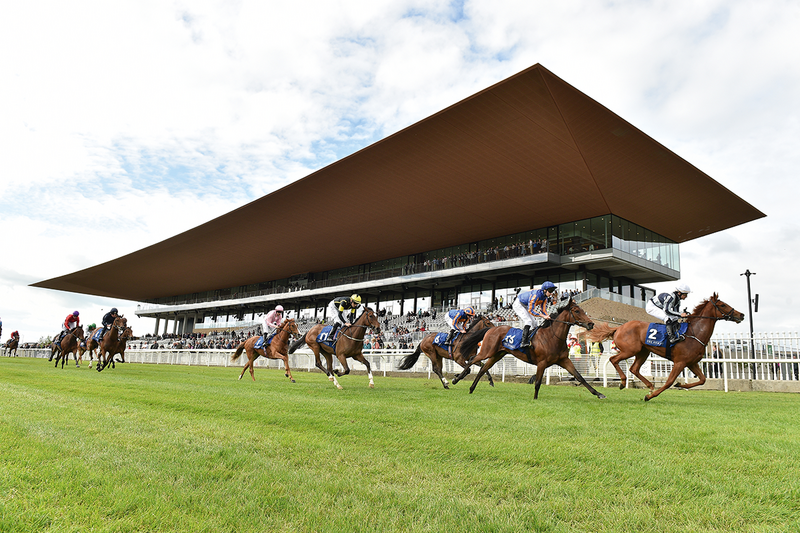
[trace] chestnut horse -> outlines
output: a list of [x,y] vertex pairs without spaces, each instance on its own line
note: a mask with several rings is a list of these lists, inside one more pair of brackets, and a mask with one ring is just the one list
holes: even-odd
[[[380,334],[380,325],[374,311],[367,306],[359,317],[349,326],[342,325],[339,329],[340,333],[335,346],[335,355],[343,367],[344,371],[334,370],[332,358],[334,350],[324,344],[319,343],[315,340],[324,326],[320,324],[314,326],[304,335],[290,346],[289,353],[293,353],[304,344],[308,344],[315,356],[315,366],[325,373],[338,389],[343,389],[335,377],[349,374],[350,369],[347,363],[347,358],[352,358],[360,362],[366,367],[369,380],[369,388],[374,388],[374,382],[370,364],[362,353],[366,329],[371,329]],[[327,368],[323,367],[320,357],[320,353],[324,354],[327,364]]]
[[78,346],[78,350],[79,362],[82,362],[82,358],[84,354],[89,353],[89,368],[91,368],[93,360],[95,353],[98,347],[98,343],[92,338],[93,334],[97,331],[94,329],[92,329],[87,332],[85,341]]
[[241,380],[246,370],[249,368],[252,379],[255,382],[254,373],[254,361],[260,356],[272,359],[279,359],[283,360],[285,367],[285,376],[289,378],[292,383],[295,383],[290,370],[288,359],[288,340],[290,335],[295,336],[300,336],[298,328],[294,319],[286,319],[277,327],[278,331],[269,345],[265,345],[261,348],[255,349],[254,346],[261,336],[253,336],[240,343],[231,358],[231,362],[236,361],[245,350],[249,361],[245,365],[238,379]]
[[7,351],[10,358],[12,355],[15,357],[17,356],[17,351],[19,343],[19,337],[12,337],[3,345],[4,351],[4,356]]
[[[538,395],[545,369],[555,364],[557,364],[572,374],[578,382],[601,400],[606,397],[588,384],[569,358],[569,350],[566,343],[569,330],[572,325],[579,325],[591,331],[594,324],[585,312],[570,298],[568,302],[559,307],[539,328],[527,352],[520,350],[509,350],[502,345],[503,340],[511,326],[500,326],[469,334],[463,341],[462,350],[470,349],[482,340],[481,348],[474,357],[469,360],[470,365],[485,360],[470,389],[471,394],[481,377],[498,361],[509,353],[521,360],[537,367],[534,399],[538,399]],[[454,384],[468,374],[468,368],[453,380]]]
[[740,324],[746,316],[722,301],[715,292],[711,297],[697,305],[690,316],[686,318],[688,325],[685,340],[672,346],[670,358],[674,364],[665,384],[656,391],[653,384],[641,375],[639,371],[651,352],[662,357],[666,355],[664,347],[646,346],[645,342],[648,332],[649,322],[637,321],[630,321],[616,328],[601,324],[588,335],[592,342],[599,342],[612,337],[619,352],[609,359],[621,377],[620,389],[625,387],[627,379],[619,364],[623,360],[636,357],[629,370],[644,383],[651,391],[643,398],[648,401],[657,396],[666,389],[672,386],[684,368],[689,368],[700,380],[689,384],[678,384],[682,388],[687,389],[704,384],[706,380],[699,363],[705,354],[705,349],[713,333],[717,320],[728,320]]
[[[470,323],[465,333],[459,336],[453,343],[452,352],[434,344],[433,342],[439,333],[433,333],[423,338],[416,348],[415,352],[403,358],[398,366],[399,370],[408,370],[415,365],[422,352],[431,360],[434,373],[439,377],[445,389],[449,389],[448,382],[442,372],[444,358],[453,360],[463,368],[468,369],[470,365],[466,361],[473,356],[477,346],[473,346],[473,351],[464,353],[460,350],[462,341],[470,331],[477,329],[484,329],[494,327],[494,323],[478,314]],[[487,374],[490,385],[494,386],[493,380],[490,374]]]
[[59,358],[61,361],[61,368],[64,369],[64,364],[67,360],[70,353],[72,353],[76,364],[76,368],[79,368],[78,355],[77,355],[79,340],[84,340],[84,332],[82,326],[77,326],[64,336],[58,345],[55,342],[51,343],[51,352],[50,361],[55,355],[55,367],[58,367]]
[[124,362],[124,352],[126,348],[127,340],[133,337],[132,330],[127,324],[127,318],[121,315],[114,320],[112,325],[104,335],[99,344],[98,349],[98,362],[96,366],[97,371],[100,372],[110,363],[113,370],[115,367],[114,355],[120,354],[123,359],[119,362]]

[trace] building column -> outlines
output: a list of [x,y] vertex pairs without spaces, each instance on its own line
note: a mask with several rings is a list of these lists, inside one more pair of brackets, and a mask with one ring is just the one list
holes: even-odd
[[153,334],[157,336],[158,334],[158,330],[160,322],[160,318],[159,317],[155,317],[155,327],[154,332]]
[[162,333],[162,337],[163,336],[167,334],[167,329],[169,320],[167,317],[164,322],[164,328]]

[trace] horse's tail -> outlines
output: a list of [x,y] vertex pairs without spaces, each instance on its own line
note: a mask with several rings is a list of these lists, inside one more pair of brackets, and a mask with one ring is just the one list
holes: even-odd
[[245,346],[245,342],[243,340],[238,346],[235,353],[231,356],[231,362],[236,361],[241,355],[244,350]]
[[291,344],[288,353],[291,354],[293,353],[302,346],[306,343],[306,338],[305,334],[298,339]]
[[487,332],[493,328],[489,327],[485,327],[473,331],[469,331],[462,340],[458,348],[461,354],[469,354],[472,350],[477,349],[478,344],[482,341]]
[[602,342],[602,341],[613,337],[618,328],[612,327],[607,323],[599,323],[594,326],[587,334],[587,336],[591,342]]
[[404,357],[401,361],[398,367],[401,370],[407,370],[413,367],[416,363],[420,356],[422,352],[421,347],[421,341],[417,347],[415,351],[411,354]]

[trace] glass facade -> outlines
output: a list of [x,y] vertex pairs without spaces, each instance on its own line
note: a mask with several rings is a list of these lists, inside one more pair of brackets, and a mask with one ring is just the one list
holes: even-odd
[[[417,273],[434,271],[543,253],[551,253],[563,256],[597,251],[612,248],[657,265],[679,271],[680,261],[678,244],[645,228],[614,215],[604,215],[596,217],[485,240],[323,272],[305,274],[292,278],[268,281],[258,284],[180,296],[163,298],[151,303],[168,304],[190,301],[204,301],[270,294],[307,288],[311,289]],[[620,280],[613,280],[603,274],[588,272],[562,274],[559,280],[551,279],[565,289],[576,290],[596,288],[635,298],[639,297],[633,285]],[[458,298],[458,305],[482,303],[491,298],[491,288],[483,287],[469,288],[465,286]],[[533,286],[539,286],[545,279],[543,273],[534,273]],[[516,288],[529,289],[528,285],[504,288],[506,297],[511,297]],[[454,299],[441,295],[443,302]]]

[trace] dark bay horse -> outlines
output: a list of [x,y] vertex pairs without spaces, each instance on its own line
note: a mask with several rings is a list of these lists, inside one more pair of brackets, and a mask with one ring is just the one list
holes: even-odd
[[127,320],[124,316],[120,315],[114,321],[112,325],[104,335],[99,344],[98,349],[98,362],[96,366],[97,371],[100,372],[110,363],[113,369],[115,366],[114,355],[120,354],[124,363],[124,353],[127,341],[133,337],[132,330],[127,324]]
[[277,327],[278,331],[272,339],[271,343],[255,350],[254,345],[261,336],[253,336],[240,343],[235,352],[231,358],[232,362],[236,361],[245,350],[249,361],[245,365],[238,379],[241,380],[246,370],[249,368],[252,379],[255,382],[254,373],[254,361],[260,356],[272,359],[280,359],[284,362],[285,368],[285,376],[289,378],[292,383],[295,383],[290,370],[288,359],[288,340],[290,335],[295,336],[300,336],[299,331],[294,319],[286,319]]
[[85,341],[78,346],[78,350],[79,362],[82,362],[83,355],[87,353],[89,354],[89,368],[91,368],[95,353],[98,347],[98,343],[93,339],[93,335],[96,331],[95,329],[91,329],[87,332]]
[[[325,373],[338,389],[343,389],[335,377],[349,374],[350,369],[347,363],[347,358],[352,358],[360,362],[366,367],[369,380],[369,387],[374,389],[374,382],[370,364],[362,353],[365,334],[367,329],[372,329],[375,333],[380,333],[380,325],[374,311],[367,306],[359,317],[349,326],[342,325],[339,329],[340,333],[335,348],[335,354],[345,371],[334,370],[332,358],[334,354],[333,350],[325,344],[317,343],[316,338],[324,326],[320,324],[314,326],[304,335],[290,346],[289,353],[293,353],[304,344],[308,344],[315,356],[315,366]],[[324,354],[327,364],[327,368],[323,367],[320,357],[320,353]]]
[[[470,331],[494,327],[493,323],[486,318],[478,314],[470,323],[465,334],[459,335],[457,339],[453,342],[452,353],[445,349],[438,346],[433,343],[438,333],[432,333],[424,338],[418,345],[415,352],[403,358],[398,366],[399,370],[407,370],[413,367],[423,352],[431,361],[434,373],[439,377],[445,389],[449,389],[448,381],[443,375],[443,359],[452,359],[463,368],[467,370],[470,366],[467,362],[470,357],[474,356],[478,345],[473,346],[471,352],[463,352],[461,348],[463,339],[467,336]],[[490,374],[487,374],[491,387],[495,385]]]
[[19,337],[12,337],[3,345],[4,351],[4,356],[7,352],[9,357],[13,356],[16,357],[17,355],[17,351],[19,343]]
[[[569,330],[572,325],[579,325],[591,331],[594,324],[585,312],[570,298],[568,302],[559,307],[544,323],[538,330],[527,353],[520,350],[508,350],[501,344],[511,326],[499,326],[482,331],[478,330],[468,335],[464,340],[462,350],[470,349],[482,341],[481,347],[476,356],[469,360],[469,364],[485,361],[469,390],[472,394],[481,376],[486,372],[508,352],[524,362],[536,365],[535,388],[534,399],[538,399],[538,394],[545,370],[552,365],[560,366],[572,374],[578,382],[601,400],[606,397],[588,384],[569,358],[569,351],[566,343]],[[468,374],[468,368],[453,380],[454,384]]]
[[699,303],[687,319],[688,327],[685,340],[672,346],[670,357],[673,363],[673,367],[664,385],[657,391],[652,383],[641,375],[639,371],[651,352],[665,358],[666,352],[664,347],[645,346],[645,341],[648,334],[649,322],[637,321],[630,321],[616,328],[601,324],[588,335],[592,342],[599,342],[612,337],[619,352],[609,359],[621,377],[620,389],[625,387],[627,379],[619,364],[623,360],[636,357],[629,370],[644,383],[651,391],[643,398],[648,401],[673,385],[676,379],[686,367],[698,377],[699,381],[678,386],[687,389],[704,384],[706,380],[699,363],[705,354],[705,349],[713,333],[717,320],[728,320],[740,324],[746,316],[722,301],[715,292],[710,298]]
[[77,353],[78,349],[79,341],[84,340],[84,332],[82,326],[77,326],[64,336],[59,344],[51,343],[51,360],[55,355],[55,367],[58,367],[59,358],[61,361],[61,367],[63,370],[64,364],[67,360],[70,353],[72,353],[75,359],[76,367],[79,367],[78,357]]

